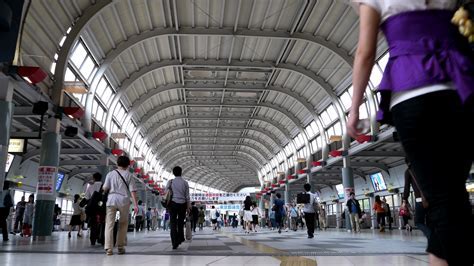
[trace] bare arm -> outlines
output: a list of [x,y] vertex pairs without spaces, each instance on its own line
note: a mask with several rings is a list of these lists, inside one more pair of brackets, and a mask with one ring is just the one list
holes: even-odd
[[352,82],[353,82],[353,89],[352,104],[347,128],[350,135],[355,138],[360,134],[360,130],[356,128],[359,120],[359,108],[362,103],[364,92],[370,77],[371,70],[374,64],[376,50],[377,38],[379,28],[380,20],[381,19],[379,13],[373,8],[364,4],[360,4],[359,8],[360,16],[360,28],[358,46],[355,57]]
[[138,212],[138,206],[136,193],[137,192],[133,191],[132,190],[131,195],[133,201],[134,207],[134,211],[136,215]]

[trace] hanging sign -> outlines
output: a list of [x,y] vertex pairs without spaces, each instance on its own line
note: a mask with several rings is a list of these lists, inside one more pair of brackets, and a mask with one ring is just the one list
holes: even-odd
[[246,197],[250,195],[246,193],[191,193],[190,197],[192,202],[193,201],[244,201]]
[[25,139],[10,139],[9,141],[8,152],[13,153],[20,153],[24,152]]
[[55,178],[58,170],[57,167],[47,166],[40,166],[39,168],[38,177],[37,194],[40,195],[53,195],[55,186]]

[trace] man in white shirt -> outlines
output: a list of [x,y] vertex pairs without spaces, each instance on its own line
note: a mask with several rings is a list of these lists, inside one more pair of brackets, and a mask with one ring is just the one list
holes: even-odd
[[313,204],[316,199],[316,198],[315,194],[310,192],[311,186],[311,185],[307,183],[304,186],[305,193],[310,194],[310,202],[305,204],[303,209],[307,228],[308,238],[313,238],[314,236],[315,222],[315,211],[313,205]]
[[113,231],[117,210],[120,214],[119,225],[119,229],[117,233],[117,245],[119,254],[125,254],[126,236],[128,225],[128,217],[130,205],[130,194],[134,204],[134,209],[135,215],[138,211],[135,182],[132,175],[127,170],[130,164],[129,158],[125,156],[120,156],[117,160],[118,169],[115,170],[108,173],[105,182],[103,186],[103,190],[108,193],[106,221],[105,238],[105,249],[107,255],[113,255]]
[[216,211],[215,206],[212,206],[210,212],[210,217],[213,229],[214,230],[218,229],[217,228],[217,209]]
[[177,166],[173,168],[174,179],[167,183],[166,190],[169,190],[171,187],[172,193],[171,206],[169,207],[170,215],[170,225],[171,229],[170,236],[171,234],[172,245],[173,249],[177,249],[180,244],[185,241],[184,234],[184,221],[186,217],[186,212],[190,213],[191,207],[190,195],[189,190],[189,185],[187,181],[183,179],[182,175],[182,171],[181,167]]

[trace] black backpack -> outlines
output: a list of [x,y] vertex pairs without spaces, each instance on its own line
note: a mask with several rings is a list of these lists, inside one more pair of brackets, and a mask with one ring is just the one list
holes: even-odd
[[310,203],[310,199],[311,195],[307,193],[302,192],[302,193],[297,194],[297,204],[305,204]]

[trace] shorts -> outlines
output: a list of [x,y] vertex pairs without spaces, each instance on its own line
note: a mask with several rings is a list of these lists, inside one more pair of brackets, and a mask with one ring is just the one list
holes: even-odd
[[217,219],[211,219],[212,224],[216,224],[217,223]]

